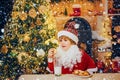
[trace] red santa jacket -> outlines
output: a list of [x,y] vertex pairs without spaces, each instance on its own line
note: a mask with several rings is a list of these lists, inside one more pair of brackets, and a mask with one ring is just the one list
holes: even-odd
[[[85,71],[86,70],[90,70],[94,71],[95,70],[96,72],[96,65],[94,61],[86,52],[82,51],[82,55],[81,62],[74,65],[73,70],[72,68],[71,72],[69,68],[64,68],[64,66],[62,66],[62,74],[71,74],[74,70],[78,69],[76,70],[81,70]],[[51,72],[54,73],[54,66],[53,62],[48,62],[48,67]]]

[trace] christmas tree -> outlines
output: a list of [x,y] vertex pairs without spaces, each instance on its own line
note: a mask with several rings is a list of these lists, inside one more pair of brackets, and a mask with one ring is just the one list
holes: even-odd
[[44,1],[46,0],[16,0],[14,3],[12,13],[5,27],[4,38],[0,40],[0,79],[8,79],[6,78],[16,79],[19,75],[24,74],[44,74],[48,73],[46,69],[47,65],[47,53],[49,49],[57,46],[56,33],[56,27],[55,20],[50,9],[48,0]]

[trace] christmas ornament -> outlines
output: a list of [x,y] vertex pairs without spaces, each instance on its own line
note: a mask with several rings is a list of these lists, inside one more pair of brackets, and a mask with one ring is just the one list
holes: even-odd
[[36,25],[41,25],[41,21],[40,18],[37,18],[36,21]]
[[[17,18],[19,14],[19,12],[16,11],[12,12],[11,16],[12,14],[13,19]],[[25,13],[25,15],[26,15],[26,14]],[[21,14],[21,16],[22,16],[22,15]],[[24,19],[23,18],[23,20],[24,20]]]
[[47,9],[47,7],[43,5],[39,6],[38,9],[39,13],[44,13]]
[[1,52],[5,54],[9,51],[8,50],[7,45],[3,45],[1,49]]
[[23,41],[25,42],[29,42],[30,40],[29,34],[25,34],[24,37]]
[[33,8],[32,7],[29,11],[29,13],[28,13],[30,17],[35,18],[37,15],[37,13],[35,9]]
[[19,15],[19,18],[22,20],[26,20],[27,18],[27,13],[23,12],[22,11]]
[[39,51],[38,49],[36,55],[39,56],[44,56],[45,55],[45,51],[43,49],[39,49]]

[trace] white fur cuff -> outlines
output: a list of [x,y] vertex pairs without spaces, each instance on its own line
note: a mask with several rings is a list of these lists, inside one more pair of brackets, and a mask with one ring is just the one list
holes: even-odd
[[48,62],[50,63],[54,61],[53,60],[52,58],[48,58]]

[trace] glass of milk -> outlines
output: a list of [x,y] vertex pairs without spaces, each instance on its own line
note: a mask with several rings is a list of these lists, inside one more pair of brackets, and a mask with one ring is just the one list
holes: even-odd
[[59,58],[56,57],[54,61],[54,72],[55,76],[61,76],[62,72],[62,68]]

